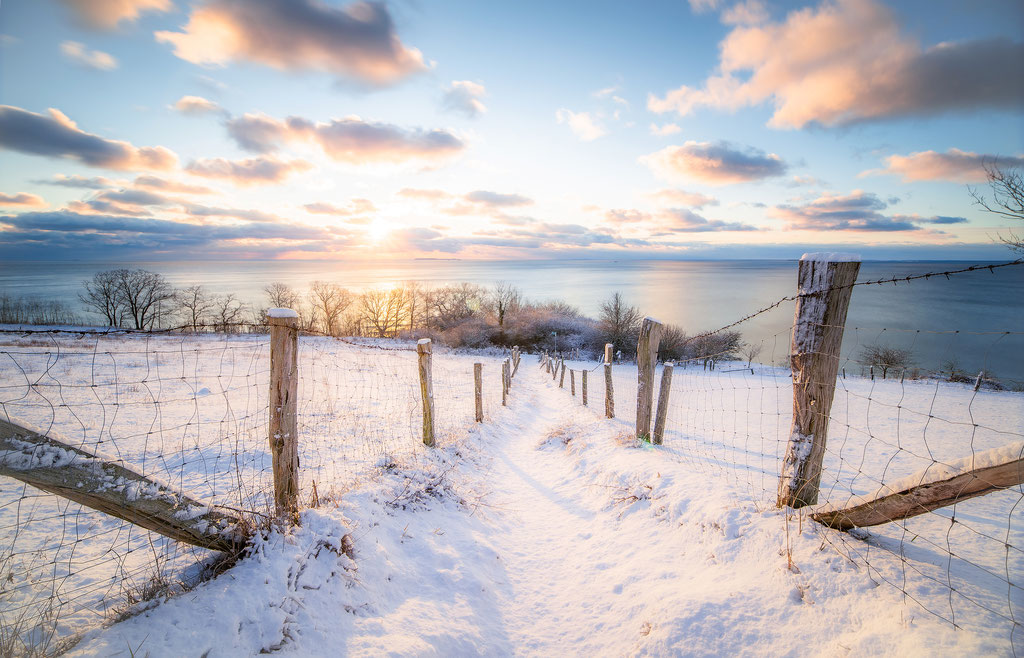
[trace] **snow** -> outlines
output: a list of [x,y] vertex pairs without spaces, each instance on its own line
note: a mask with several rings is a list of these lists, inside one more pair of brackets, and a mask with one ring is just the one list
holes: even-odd
[[809,252],[803,254],[799,260],[803,261],[834,262],[862,262],[861,254],[838,252]]
[[297,311],[287,308],[269,308],[266,313],[268,318],[299,318]]
[[432,342],[430,338],[422,338],[417,341],[418,346],[419,345],[424,345],[431,344],[431,341]]
[[[303,511],[300,526],[258,537],[251,554],[225,573],[184,594],[137,606],[138,615],[104,628],[89,628],[69,655],[233,656],[278,651],[299,655],[696,655],[1005,655],[1011,653],[1011,631],[1002,619],[962,600],[967,595],[1004,614],[1009,604],[1019,617],[1024,601],[1019,588],[1024,563],[1004,545],[1024,546],[1019,493],[1007,492],[959,503],[954,514],[1001,541],[994,553],[981,535],[951,521],[952,510],[865,532],[862,540],[820,527],[799,512],[775,510],[772,501],[789,437],[792,383],[788,369],[758,365],[731,373],[729,363],[710,373],[681,362],[674,369],[665,446],[638,443],[632,436],[637,369],[613,365],[617,419],[603,418],[604,377],[589,378],[589,408],[524,355],[505,408],[500,406],[500,358],[447,352],[434,354],[439,448],[419,445],[419,393],[415,352],[392,351],[304,337],[300,341],[300,451],[304,502],[315,478],[323,504]],[[83,364],[117,359],[121,380],[144,382],[136,393],[117,386],[117,417],[82,428],[63,408],[38,410],[14,400],[21,391],[0,392],[3,413],[54,414],[65,426],[90,437],[136,436],[115,444],[131,462],[163,466],[142,444],[176,435],[138,436],[158,420],[169,427],[183,426],[195,415],[203,429],[176,429],[183,445],[199,444],[203,458],[172,465],[163,477],[214,502],[232,499],[234,482],[212,477],[222,467],[256,490],[267,486],[266,456],[252,448],[223,455],[213,449],[251,423],[254,440],[265,445],[265,379],[265,338],[238,337],[224,341],[197,341],[196,361],[180,361],[192,343],[149,341],[158,354],[129,367],[114,347],[82,351]],[[1020,433],[1024,396],[932,381],[876,381],[840,378],[822,481],[822,502],[874,492],[880,480],[892,485],[930,465],[956,469],[973,453],[975,466],[1007,456],[1007,434]],[[485,423],[472,423],[472,363],[484,362]],[[9,527],[21,489],[0,484],[0,524]],[[64,390],[69,405],[79,409],[104,392],[89,388]],[[37,370],[57,373],[63,363],[39,348]],[[109,544],[82,543],[75,550],[101,556]],[[168,373],[157,392],[151,370],[159,360]],[[914,604],[948,617],[953,605],[960,630]],[[112,375],[98,366],[82,375],[102,382]],[[980,567],[1009,576],[1014,587],[977,571]],[[85,572],[93,583],[109,582],[108,572]],[[131,355],[141,342],[125,339],[120,349]],[[591,370],[595,363],[566,361],[568,368]],[[968,572],[952,595],[946,581]],[[29,523],[22,533],[45,533]],[[151,392],[161,405],[153,417]],[[222,434],[228,407],[234,416]]]

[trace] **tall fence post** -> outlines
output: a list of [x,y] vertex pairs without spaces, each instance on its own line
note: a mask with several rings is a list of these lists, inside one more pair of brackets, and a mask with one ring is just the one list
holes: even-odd
[[613,345],[609,343],[605,345],[604,369],[605,377],[605,414],[607,418],[614,418],[614,401],[612,371],[613,351]]
[[778,506],[801,507],[817,503],[823,458],[826,444],[828,425],[840,359],[840,351],[852,288],[859,271],[860,257],[837,254],[805,254],[799,263],[798,278],[798,294],[790,355],[794,393],[793,418],[790,438],[781,470],[778,492]]
[[298,349],[298,314],[293,309],[268,309],[268,324],[270,328],[270,343],[269,442],[271,448],[275,506],[277,515],[282,518],[297,519],[299,493],[298,457],[297,403],[298,369],[297,357]]
[[419,339],[417,345],[418,363],[421,388],[423,423],[423,444],[431,447],[435,445],[434,406],[432,383],[432,342],[430,338]]
[[576,388],[575,371],[570,369],[570,381],[571,395],[574,396],[576,395]]
[[564,388],[564,382],[566,370],[566,366],[563,360],[561,366],[559,382],[559,388]]
[[581,390],[582,404],[587,407],[588,404],[587,376],[587,370],[584,368],[581,372]]
[[514,378],[518,370],[521,358],[520,351],[518,346],[513,346],[513,366],[512,377]]
[[643,320],[638,340],[637,351],[638,384],[637,391],[636,438],[643,440],[650,440],[653,402],[654,378],[654,372],[660,342],[662,326],[660,322],[649,317]]
[[674,368],[674,363],[668,362],[664,364],[660,387],[656,413],[653,437],[653,443],[659,445],[663,443],[664,430],[666,425],[672,376]]
[[475,409],[475,422],[483,422],[482,384],[482,363],[474,363],[474,387]]

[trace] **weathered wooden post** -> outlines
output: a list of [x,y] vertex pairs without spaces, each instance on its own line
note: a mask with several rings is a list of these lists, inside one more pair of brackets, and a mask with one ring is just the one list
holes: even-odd
[[798,293],[790,354],[794,393],[792,430],[780,476],[777,505],[797,508],[817,503],[823,458],[826,444],[829,418],[839,366],[839,356],[852,287],[858,275],[860,264],[859,256],[840,254],[805,254],[800,260],[798,274]]
[[512,367],[511,364],[511,359],[507,358],[504,361],[506,365],[503,372],[505,389],[507,393],[511,392],[512,381],[511,372]]
[[521,358],[520,351],[518,346],[513,346],[513,366],[512,377],[514,378],[518,370]]
[[656,414],[653,438],[653,443],[659,445],[663,443],[663,437],[667,419],[669,397],[674,364],[670,362],[664,364],[659,393]]
[[581,372],[581,390],[582,404],[587,407],[588,404],[587,379],[587,370],[583,369]]
[[474,363],[474,387],[475,409],[475,422],[483,422],[482,384],[482,363]]
[[547,375],[551,373],[551,361],[550,357],[546,352],[545,355],[545,363]]
[[570,369],[570,383],[572,397],[576,395],[575,371]]
[[419,339],[417,345],[418,363],[421,388],[423,423],[423,444],[431,447],[435,445],[434,407],[432,384],[432,342],[430,338]]
[[271,448],[275,506],[278,517],[297,521],[299,484],[298,465],[297,406],[298,368],[297,361],[298,339],[298,313],[291,309],[273,308],[266,311],[270,330],[269,444]]
[[564,388],[564,382],[566,370],[566,366],[563,360],[561,367],[559,382],[559,388]]
[[637,351],[638,384],[637,391],[636,438],[643,440],[650,440],[653,400],[654,378],[654,371],[657,358],[662,326],[660,322],[649,317],[643,320],[638,340]]
[[507,406],[508,386],[509,363],[507,359],[502,362],[502,406]]
[[609,343],[605,345],[605,359],[604,363],[605,383],[605,414],[607,418],[614,418],[614,401],[612,373],[613,345]]

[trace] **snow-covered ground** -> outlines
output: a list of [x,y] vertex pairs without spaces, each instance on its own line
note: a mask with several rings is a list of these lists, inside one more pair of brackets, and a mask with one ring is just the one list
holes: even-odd
[[[1021,618],[1024,532],[1020,491],[1003,492],[959,504],[953,509],[874,529],[857,539],[772,508],[779,461],[788,436],[792,386],[787,371],[768,367],[675,370],[665,446],[638,445],[631,437],[635,403],[635,367],[615,366],[616,419],[603,419],[603,370],[589,372],[589,408],[539,368],[534,357],[524,357],[507,408],[501,408],[497,358],[434,354],[438,419],[445,419],[438,450],[420,446],[414,354],[304,337],[301,423],[304,496],[315,478],[322,505],[304,512],[300,528],[259,539],[255,551],[224,574],[107,628],[89,631],[72,652],[81,655],[238,655],[280,650],[305,655],[638,655],[822,654],[919,655],[957,652],[1004,656],[1024,650],[1024,633],[1006,617]],[[265,454],[265,337],[175,340],[180,377],[163,371],[158,405],[152,405],[153,380],[126,374],[127,352],[148,353],[133,342],[76,357],[94,365],[88,377],[135,381],[138,390],[117,392],[126,404],[140,394],[137,416],[160,409],[160,419],[111,417],[110,400],[95,404],[107,420],[98,421],[68,401],[68,418],[55,426],[91,436],[136,435],[158,420],[177,456],[194,443],[206,460],[183,456],[156,474],[198,494],[252,505],[256,496],[238,499],[239,482],[263,491],[270,457]],[[1020,440],[1024,396],[932,381],[883,382],[851,377],[839,381],[821,502],[833,502],[934,465]],[[18,526],[20,548],[45,538],[40,511],[33,523],[17,526],[22,488],[1,483],[0,518],[5,536]],[[472,362],[485,362],[485,423],[472,423]],[[28,414],[35,390],[29,385],[21,398],[3,387],[3,412]],[[68,390],[77,366],[60,373],[64,398],[104,395],[90,385]],[[112,543],[81,541],[76,551],[102,554]],[[36,425],[62,413],[37,401]],[[45,373],[53,356],[17,356],[22,368],[34,358]],[[249,436],[233,450],[220,447],[226,436]],[[143,446],[125,458],[154,463]],[[120,371],[103,375],[104,350]],[[177,553],[178,569],[200,556]],[[354,541],[347,555],[340,539],[347,533]],[[100,582],[107,573],[97,565],[91,578]],[[23,346],[22,352],[46,352],[45,346]],[[145,569],[145,551],[131,551]],[[7,387],[11,369],[0,365]]]

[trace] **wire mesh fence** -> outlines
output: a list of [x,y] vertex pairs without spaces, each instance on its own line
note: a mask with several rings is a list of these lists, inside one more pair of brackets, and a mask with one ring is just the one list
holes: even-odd
[[[254,528],[266,527],[274,511],[272,457],[268,441],[269,337],[265,334],[175,334],[59,332],[0,333],[0,418],[131,468],[168,487],[237,514]],[[75,633],[152,598],[182,590],[211,572],[218,563],[218,553],[181,543],[7,477],[0,478],[0,655],[57,649],[73,639]],[[422,457],[421,403],[414,346],[307,336],[299,338],[298,398],[300,501],[304,506],[343,492],[397,462],[411,463]],[[434,380],[438,441],[456,441],[473,421],[473,362],[484,361],[486,415],[490,417],[501,392],[497,359],[444,354],[435,357]]]
[[[717,480],[734,500],[772,509],[780,496],[780,477],[793,431],[795,390],[834,386],[816,506],[786,513],[808,517],[819,510],[842,510],[890,496],[908,509],[885,518],[883,523],[842,533],[819,525],[822,541],[867,570],[874,580],[899,588],[908,602],[958,628],[981,629],[1004,640],[1007,653],[1024,655],[1024,488],[1020,485],[1024,454],[1024,382],[1020,381],[1020,358],[1024,353],[1024,333],[1017,327],[996,327],[990,331],[956,330],[955,320],[934,311],[892,327],[846,326],[842,344],[835,353],[815,355],[832,360],[837,373],[834,383],[803,377],[795,387],[791,360],[794,306],[802,297],[796,294],[718,330],[690,338],[699,339],[745,329],[755,318],[760,324],[745,348],[684,358],[674,361],[661,453]],[[611,366],[615,417],[633,426],[637,418],[637,366],[629,362]],[[601,414],[606,392],[604,366],[576,364],[576,379],[587,369],[589,406]],[[884,305],[892,289],[860,281],[852,302],[868,308]],[[932,507],[925,492],[953,479],[953,504]],[[1009,486],[979,468],[995,463],[1015,472]],[[906,283],[932,278],[933,289],[945,277],[917,276]],[[659,366],[655,379],[657,401],[664,367]],[[976,489],[991,490],[985,496],[968,497]],[[818,322],[815,329],[836,328]]]

